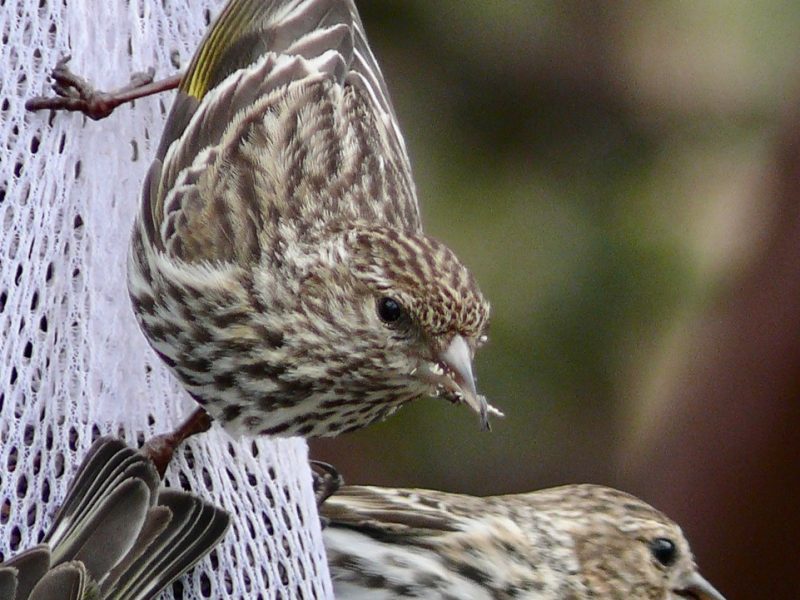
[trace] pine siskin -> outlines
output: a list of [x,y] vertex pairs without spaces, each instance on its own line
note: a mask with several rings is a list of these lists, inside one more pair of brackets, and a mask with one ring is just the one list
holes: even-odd
[[426,395],[442,395],[454,402],[465,402],[478,413],[485,429],[492,409],[476,392],[471,363],[476,348],[484,339],[490,309],[469,271],[448,248],[423,233],[405,145],[382,77],[352,0],[231,0],[208,32],[183,78],[157,153],[145,182],[140,214],[134,228],[129,263],[129,288],[136,315],[148,340],[196,400],[232,432],[286,436],[333,436],[380,420],[411,400]]
[[725,600],[698,572],[687,542],[678,526],[663,514],[629,494],[595,485],[571,485],[531,493],[483,498],[426,490],[348,486],[342,488],[322,504],[321,513],[328,523],[323,533],[336,597],[341,600],[367,598],[374,600],[403,598],[448,599],[572,599]]
[[42,544],[29,549],[0,565],[0,597],[4,600],[88,600],[93,599],[138,600],[149,599],[190,568],[218,542],[228,527],[229,515],[188,493],[159,489],[160,479],[149,459],[118,440],[100,437],[91,448],[69,489],[64,502]]

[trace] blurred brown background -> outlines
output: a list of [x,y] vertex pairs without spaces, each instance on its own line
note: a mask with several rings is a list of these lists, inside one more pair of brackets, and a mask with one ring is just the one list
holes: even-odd
[[489,434],[479,432],[476,418],[467,410],[429,399],[407,407],[387,422],[338,439],[313,443],[312,455],[336,464],[350,483],[429,487],[480,494],[525,491],[570,482],[599,482],[634,492],[675,518],[685,528],[705,575],[730,599],[795,599],[800,547],[800,110],[800,4],[789,2],[660,2],[384,0],[359,3],[368,33],[388,81],[411,153],[428,232],[450,244],[473,269],[494,307],[490,343],[477,357],[480,390],[508,414]]

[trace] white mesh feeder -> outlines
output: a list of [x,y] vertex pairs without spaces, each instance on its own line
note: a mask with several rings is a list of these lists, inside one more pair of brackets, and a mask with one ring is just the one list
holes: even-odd
[[[144,175],[157,145],[172,95],[165,94],[118,108],[110,118],[96,123],[78,114],[25,113],[24,101],[48,91],[48,73],[61,57],[72,55],[71,68],[103,90],[124,86],[131,74],[155,66],[157,78],[174,73],[173,54],[185,65],[223,0],[189,0],[179,3],[144,0],[80,3],[25,0],[5,0],[0,11],[0,272],[0,553],[0,560],[40,540],[64,494],[67,483],[95,436],[112,433],[133,442],[171,429],[195,407],[151,350],[137,328],[127,297],[125,278],[127,245]],[[222,544],[187,576],[181,578],[164,598],[330,598],[332,594],[312,488],[304,440],[235,440],[216,428],[186,443],[166,473],[166,485],[188,488],[235,514],[233,524]]]

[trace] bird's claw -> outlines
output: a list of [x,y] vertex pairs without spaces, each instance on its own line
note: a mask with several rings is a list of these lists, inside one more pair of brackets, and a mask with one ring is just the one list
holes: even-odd
[[130,82],[128,86],[124,90],[140,88],[153,82],[155,77],[155,69],[151,67],[143,72],[137,72],[131,75]]
[[153,83],[155,72],[152,68],[145,72],[135,73],[127,86],[111,92],[98,91],[85,79],[72,72],[67,65],[72,56],[66,56],[59,60],[50,75],[52,82],[51,86],[56,96],[40,96],[32,98],[25,103],[26,109],[31,111],[48,110],[81,112],[93,120],[99,120],[109,116],[118,105],[126,101],[132,92],[149,85]]
[[[340,489],[344,483],[344,479],[335,467],[330,464],[321,461],[311,460],[310,464],[312,468],[313,490],[318,509],[326,500]],[[320,525],[323,530],[329,525],[329,519],[320,515]]]
[[318,506],[322,505],[327,499],[338,491],[344,483],[344,479],[335,467],[330,464],[321,461],[311,460],[310,463],[312,468],[313,488],[316,501]]

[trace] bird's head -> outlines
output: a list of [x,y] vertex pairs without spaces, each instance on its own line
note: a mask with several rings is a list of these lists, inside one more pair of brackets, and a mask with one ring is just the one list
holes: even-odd
[[588,588],[599,597],[623,597],[665,600],[724,600],[723,596],[700,574],[687,541],[679,526],[662,513],[635,497],[608,487],[587,486],[566,486],[570,496],[566,507],[562,505],[562,523],[572,531],[581,570]]
[[623,568],[622,572],[629,574],[626,582],[631,584],[631,592],[638,590],[647,591],[641,596],[670,600],[724,600],[723,596],[700,574],[687,541],[677,524],[662,515],[654,519],[632,517],[624,521],[619,533],[627,539],[627,571]]
[[[361,226],[345,230],[334,244],[323,249],[325,268],[312,270],[304,283],[305,302],[324,310],[330,323],[331,343],[348,353],[350,368],[343,375],[355,380],[362,377],[376,378],[391,391],[405,390],[409,398],[426,395],[442,396],[454,402],[464,402],[479,414],[484,427],[488,427],[488,414],[494,410],[477,392],[472,364],[475,351],[485,341],[490,309],[470,272],[446,246],[420,233],[409,233],[387,228]],[[359,387],[354,380],[351,387]]]

